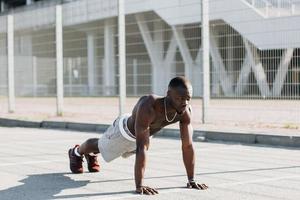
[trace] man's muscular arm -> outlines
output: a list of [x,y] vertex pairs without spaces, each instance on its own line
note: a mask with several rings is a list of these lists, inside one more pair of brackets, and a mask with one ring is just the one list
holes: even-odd
[[191,111],[189,107],[183,115],[181,120],[180,121],[180,130],[182,143],[182,147],[183,159],[187,174],[188,180],[189,181],[187,186],[190,188],[201,189],[207,189],[208,187],[204,184],[199,184],[195,182],[194,177],[195,158],[195,154],[192,142],[193,129],[191,123]]
[[144,194],[153,195],[159,193],[154,189],[143,185],[143,181],[146,164],[147,158],[147,151],[149,147],[149,138],[150,134],[149,130],[149,126],[155,116],[155,113],[152,107],[152,103],[151,99],[145,99],[140,105],[137,111],[136,118],[135,126],[136,140],[137,147],[136,150],[135,173],[136,192],[140,194]]

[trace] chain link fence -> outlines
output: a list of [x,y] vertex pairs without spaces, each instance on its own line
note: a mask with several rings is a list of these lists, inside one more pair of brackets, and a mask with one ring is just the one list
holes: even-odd
[[[210,87],[210,102],[207,114],[209,123],[258,124],[279,124],[283,126],[291,124],[300,125],[300,33],[300,19],[297,1],[289,3],[285,1],[275,3],[271,0],[259,1],[233,0],[228,1],[216,0],[209,0],[210,36],[210,86],[203,86],[201,28],[201,0],[166,1],[127,0],[125,4],[126,52],[126,93],[128,97],[137,97],[151,93],[166,95],[168,81],[173,77],[182,75],[191,80],[194,90],[195,122],[201,124],[201,100],[203,87]],[[118,98],[119,92],[118,0],[77,0],[62,4],[63,68],[63,86],[65,101],[64,116],[72,116],[76,111],[78,115],[103,115],[109,114],[118,115],[118,102],[114,100],[107,101],[108,97]],[[32,102],[37,108],[16,108],[15,114],[21,110],[25,113],[34,110],[38,113],[55,113],[56,80],[56,5],[44,5],[40,3],[35,7],[35,5],[9,13],[14,16],[14,30],[15,92],[17,104],[22,101]],[[5,15],[0,17],[0,96],[7,97],[7,20]],[[46,97],[51,99],[51,109],[42,109],[47,104]],[[67,108],[75,105],[75,110]],[[3,103],[1,111],[5,111]],[[135,103],[130,101],[130,107]]]

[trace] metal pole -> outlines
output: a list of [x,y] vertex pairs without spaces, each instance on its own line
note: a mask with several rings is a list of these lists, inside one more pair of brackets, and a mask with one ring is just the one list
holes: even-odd
[[202,107],[202,122],[205,123],[207,122],[207,114],[209,105],[210,95],[210,71],[210,66],[209,47],[210,49],[209,42],[209,1],[207,0],[202,0],[201,13],[202,28],[201,30],[202,48],[203,60],[202,58],[203,74],[203,86]]
[[26,5],[28,5],[32,4],[32,0],[26,0]]
[[95,95],[95,58],[95,37],[93,32],[89,32],[88,34],[87,32],[87,45],[88,69],[88,94],[91,96]]
[[137,60],[135,57],[133,60],[133,82],[134,94],[136,97],[137,93],[137,88],[138,84],[137,77],[138,72],[137,67]]
[[118,28],[119,56],[119,115],[123,114],[125,109],[126,93],[126,51],[125,44],[126,46],[125,35],[125,17],[124,0],[119,0],[118,3]]
[[38,87],[37,86],[37,60],[36,56],[33,56],[32,59],[32,63],[33,61],[32,65],[32,69],[33,77],[32,82],[33,80],[33,96],[36,97],[37,95],[37,91]]
[[69,84],[68,82],[69,87],[68,88],[69,92],[69,96],[72,96],[73,94],[72,90],[73,88],[72,84],[73,74],[73,65],[72,58],[68,58],[67,62],[68,64],[67,63],[68,69],[68,78],[69,76],[68,80]]
[[57,82],[56,86],[57,92],[57,114],[58,116],[62,116],[63,114],[63,41],[62,22],[62,7],[61,5],[57,5],[56,8],[56,76]]
[[104,95],[108,96],[113,95],[115,95],[115,80],[114,76],[116,72],[115,71],[115,43],[114,38],[115,30],[116,30],[113,23],[113,19],[106,19],[104,23],[104,56],[103,75],[103,79]]
[[4,12],[5,8],[5,6],[4,1],[0,1],[0,12]]
[[13,15],[8,15],[7,18],[7,33],[8,53],[8,110],[11,114],[12,113],[15,111],[15,93],[14,74],[14,19]]

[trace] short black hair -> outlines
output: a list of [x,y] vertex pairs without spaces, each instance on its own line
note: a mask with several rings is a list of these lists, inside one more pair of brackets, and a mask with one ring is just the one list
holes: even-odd
[[168,87],[171,88],[176,88],[180,87],[186,89],[188,89],[188,86],[190,83],[186,78],[182,76],[177,76],[179,77],[176,77],[172,79],[171,80],[169,83]]

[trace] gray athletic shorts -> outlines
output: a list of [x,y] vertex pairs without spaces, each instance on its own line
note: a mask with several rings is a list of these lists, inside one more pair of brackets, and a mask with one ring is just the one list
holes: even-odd
[[130,115],[124,115],[122,116],[117,118],[114,122],[105,132],[98,142],[98,146],[100,153],[105,161],[109,162],[121,156],[125,158],[131,155],[135,154],[136,146],[136,141],[135,136],[132,135],[127,126],[127,120],[129,116]]

